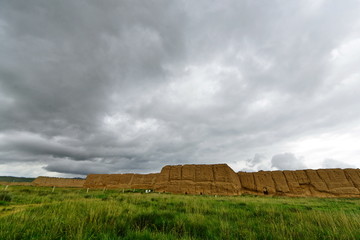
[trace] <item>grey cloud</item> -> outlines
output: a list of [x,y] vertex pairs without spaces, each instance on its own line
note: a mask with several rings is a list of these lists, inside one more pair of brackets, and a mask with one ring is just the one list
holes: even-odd
[[273,156],[271,160],[271,164],[273,168],[275,168],[279,170],[292,170],[305,169],[307,168],[305,164],[304,165],[303,160],[302,158],[298,158],[292,153],[284,153],[282,154],[278,154]]
[[141,166],[141,161],[136,161],[130,165],[126,163],[126,161],[121,162],[119,161],[114,162],[101,160],[89,161],[75,161],[68,159],[57,159],[57,161],[50,162],[42,168],[50,172],[54,172],[68,174],[78,175],[99,174],[105,174],[128,173],[144,173],[159,172],[161,169],[152,166],[149,168],[145,166]]
[[322,167],[325,168],[356,168],[356,166],[351,164],[345,163],[347,162],[340,161],[333,159],[325,159],[322,163]]
[[44,169],[51,172],[55,172],[67,174],[74,174],[83,175],[94,174],[98,174],[117,173],[114,171],[114,167],[110,165],[106,165],[105,163],[88,161],[80,162],[73,161],[69,160],[63,160],[63,159],[56,162],[49,163],[48,165],[44,167]]
[[79,160],[83,160],[91,158],[89,154],[86,151],[59,143],[48,139],[41,138],[40,136],[24,134],[11,133],[13,136],[1,139],[4,144],[0,144],[0,148],[1,148],[13,151],[17,151],[26,153],[34,155],[49,155],[55,157],[68,157]]
[[100,3],[93,1],[1,1],[0,14],[0,133],[3,137],[0,143],[0,162],[41,161],[47,170],[64,173],[69,172],[83,174],[80,166],[88,163],[92,172],[97,167],[103,171],[133,169],[139,171],[158,170],[164,164],[191,163],[242,162],[250,169],[257,170],[273,168],[302,168],[301,160],[290,154],[276,155],[271,161],[264,156],[256,154],[262,148],[271,156],[286,149],[283,144],[311,133],[331,131],[345,125],[354,124],[360,119],[358,84],[345,79],[358,77],[359,58],[349,58],[343,63],[332,60],[332,53],[347,42],[360,37],[358,30],[360,3],[356,1],[325,1],[315,7],[307,2],[229,1],[209,5],[207,1],[186,2],[152,1],[107,1]]
[[[146,85],[156,86],[156,82],[164,81],[164,64],[182,51],[180,29],[174,26],[176,19],[167,22],[165,27],[161,19],[172,13],[167,4],[154,5],[138,4],[112,3],[113,7],[87,3],[76,3],[69,1],[58,3],[43,1],[31,4],[7,1],[2,8],[1,16],[5,23],[4,32],[6,42],[2,47],[4,53],[7,58],[1,59],[2,69],[0,68],[2,93],[16,100],[5,109],[6,121],[2,121],[3,129],[16,128],[21,123],[25,127],[51,135],[61,134],[65,131],[81,134],[85,131],[94,131],[104,114],[113,110],[112,96],[120,95],[126,99],[126,95],[131,94],[131,88],[141,88],[146,89]],[[106,17],[93,18],[97,15]],[[45,120],[47,125],[42,126]]]
[[242,167],[241,170],[242,171],[250,172],[264,170],[271,170],[271,164],[269,160],[266,156],[262,154],[256,153],[253,157],[246,160],[245,163],[246,167]]
[[251,169],[254,170],[266,170],[267,166],[267,160],[265,156],[260,154],[256,153],[253,158],[251,158],[246,161],[247,167],[241,170],[246,171],[247,171]]

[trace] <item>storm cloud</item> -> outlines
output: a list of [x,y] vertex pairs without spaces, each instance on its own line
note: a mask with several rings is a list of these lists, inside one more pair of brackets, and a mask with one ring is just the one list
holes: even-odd
[[202,163],[227,163],[236,170],[264,170],[333,167],[360,167],[360,152],[355,143],[360,141],[360,109],[358,105],[360,101],[360,1],[275,1],[224,1],[218,2],[198,1],[194,2],[180,1],[54,1],[43,0],[26,1],[0,1],[0,175],[25,175],[79,176],[91,173],[152,172],[167,164]]

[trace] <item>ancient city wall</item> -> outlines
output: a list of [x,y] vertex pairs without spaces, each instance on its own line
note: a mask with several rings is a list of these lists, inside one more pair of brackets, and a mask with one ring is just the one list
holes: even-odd
[[36,186],[49,186],[54,187],[52,186],[59,187],[83,187],[83,185],[85,182],[85,180],[79,179],[60,178],[52,177],[43,177],[41,176],[37,178],[31,183],[31,185]]
[[241,188],[239,179],[234,171],[230,167],[225,164],[218,164],[214,165],[188,165],[166,166],[162,169],[154,186],[154,190],[160,192],[165,192],[187,194],[225,195],[238,195]]
[[91,188],[112,188],[135,189],[152,189],[158,192],[164,192],[182,194],[226,195],[255,194],[262,195],[303,196],[326,197],[360,197],[360,169],[329,169],[311,170],[277,171],[241,172],[235,173],[227,164],[216,164],[214,165],[183,165],[167,166],[163,167],[160,173],[156,174],[92,174],[87,177],[84,187]]
[[215,165],[188,165],[164,166],[160,173],[150,174],[89,174],[84,185],[85,188],[107,188],[140,189],[151,189],[159,192],[163,192],[187,194],[198,194],[221,195],[238,195],[240,190],[240,183],[237,174],[229,167],[225,164],[219,164]]
[[304,196],[327,197],[360,197],[360,169],[321,169],[317,170],[308,170],[286,171],[263,171],[251,173],[245,172],[237,172],[242,186],[241,193],[278,195],[293,196]]
[[227,195],[255,194],[260,195],[303,196],[326,197],[360,197],[360,169],[327,169],[311,170],[277,171],[241,172],[235,173],[227,164],[217,164],[213,165],[183,165],[167,166],[163,167],[160,173],[146,174],[91,174],[87,176],[86,180],[59,178],[43,177],[39,177],[31,183],[10,183],[6,185],[14,185],[19,184],[39,186],[74,187],[96,188],[139,189],[151,189],[157,192],[164,192],[182,194]]
[[33,184],[30,182],[0,182],[0,185],[4,185],[7,186],[5,185],[14,186],[30,186]]
[[154,174],[92,174],[88,175],[84,184],[84,188],[106,188],[111,189],[115,188],[124,189],[153,189],[153,185],[155,184],[156,179],[159,174]]

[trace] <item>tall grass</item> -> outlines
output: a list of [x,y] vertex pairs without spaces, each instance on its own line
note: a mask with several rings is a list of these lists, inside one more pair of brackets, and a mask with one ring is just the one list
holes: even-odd
[[11,187],[9,190],[13,200],[5,206],[0,206],[0,239],[360,239],[360,199],[325,199],[303,198],[267,197],[244,196],[232,197],[197,196],[161,194],[122,193],[122,191],[98,191],[92,190],[88,193],[81,189],[57,189],[52,193],[51,188],[17,187]]

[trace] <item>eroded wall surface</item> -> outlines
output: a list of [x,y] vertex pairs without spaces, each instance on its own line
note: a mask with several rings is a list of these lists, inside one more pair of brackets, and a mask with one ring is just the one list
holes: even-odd
[[115,189],[113,188],[126,189],[153,189],[154,184],[158,175],[158,172],[153,174],[91,174],[87,176],[84,186],[86,188],[110,188]]
[[234,171],[226,164],[218,164],[214,165],[187,165],[167,166],[163,167],[154,186],[154,191],[163,192],[187,194],[225,195],[238,195],[240,191],[241,187],[239,179]]
[[286,171],[263,171],[251,173],[245,172],[237,172],[242,186],[241,193],[278,195],[293,196],[304,196],[327,197],[360,197],[360,169],[321,169],[317,170],[308,170]]
[[150,174],[89,174],[84,185],[85,188],[112,188],[135,189],[150,189],[161,192],[188,194],[227,195],[238,195],[240,191],[241,187],[239,179],[237,175],[230,167],[225,164],[217,164],[215,165],[187,165],[167,166],[163,167],[160,173]]
[[4,185],[7,186],[5,185],[14,186],[31,186],[32,184],[32,182],[0,182],[0,185]]
[[302,196],[327,197],[360,197],[360,169],[327,169],[311,170],[277,171],[241,172],[235,173],[227,164],[215,164],[213,165],[183,165],[167,166],[163,167],[160,173],[148,174],[92,174],[88,175],[86,180],[44,177],[39,177],[30,184],[37,186],[75,187],[96,188],[141,189],[150,189],[161,192],[184,194],[227,195],[254,194],[263,195]]
[[79,179],[60,178],[52,177],[43,177],[41,176],[37,178],[31,183],[31,185],[36,186],[49,186],[54,187],[52,186],[59,187],[83,187],[85,180]]

